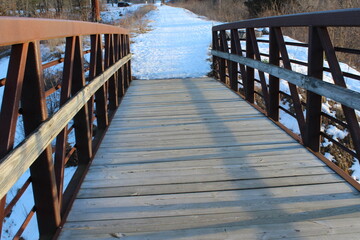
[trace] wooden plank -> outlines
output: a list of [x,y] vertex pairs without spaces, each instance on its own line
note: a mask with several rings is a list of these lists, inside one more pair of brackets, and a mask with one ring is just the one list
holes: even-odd
[[[297,202],[297,197],[303,198],[304,201],[307,197],[312,198],[310,195],[321,198],[328,194],[325,198],[334,199],[336,200],[335,195],[338,196],[345,195],[342,199],[358,199],[359,193],[348,184],[341,182],[339,183],[334,183],[324,184],[305,186],[301,185],[278,188],[254,189],[247,189],[239,191],[203,192],[195,193],[173,194],[160,195],[138,196],[124,197],[118,198],[119,201],[113,201],[117,197],[105,199],[101,198],[89,199],[79,199],[74,205],[74,207],[78,206],[80,207],[77,211],[83,211],[80,206],[84,206],[84,212],[88,206],[88,208],[95,208],[98,206],[110,207],[118,206],[120,201],[122,207],[143,206],[157,206],[173,204],[215,203],[223,201],[224,202],[236,200],[244,200],[269,199],[270,201],[279,200],[287,202]],[[333,197],[329,196],[333,193]]]
[[241,171],[229,170],[226,173],[222,172],[210,171],[205,173],[198,170],[194,170],[187,173],[172,172],[172,175],[160,175],[159,173],[155,174],[143,174],[143,176],[138,176],[135,174],[130,173],[119,176],[115,174],[101,177],[103,178],[91,179],[85,179],[82,187],[88,188],[94,186],[102,187],[123,186],[139,185],[141,183],[144,185],[183,183],[219,181],[242,180],[248,179],[269,178],[276,177],[297,176],[327,174],[333,172],[326,167],[313,167],[311,168],[304,168],[292,170],[287,169],[285,170],[252,170],[250,169]]
[[149,133],[160,132],[171,132],[175,133],[179,131],[185,131],[192,132],[190,131],[214,133],[221,131],[225,132],[238,131],[242,129],[245,131],[248,129],[264,129],[273,128],[275,133],[279,131],[274,128],[275,124],[266,120],[265,118],[256,117],[250,120],[246,119],[239,119],[219,121],[201,121],[189,123],[180,124],[175,124],[161,125],[160,121],[158,125],[153,126],[149,126],[121,127],[117,127],[116,123],[110,127],[112,133],[118,134],[119,130],[124,133],[137,133],[141,132],[144,133],[151,132]]
[[[253,132],[254,136],[259,135],[263,132],[266,136],[271,132],[271,128],[267,127],[261,130],[257,129],[256,126],[246,126],[248,131],[234,130],[233,134],[226,132],[222,132],[221,129],[210,131],[206,129],[198,128],[188,128],[186,125],[176,131],[166,132],[168,131],[160,131],[158,125],[145,125],[144,127],[136,126],[129,128],[118,128],[106,137],[105,142],[111,141],[112,142],[122,142],[127,141],[122,138],[119,138],[118,135],[124,130],[124,135],[128,138],[128,142],[137,141],[141,142],[155,139],[156,141],[169,140],[185,140],[190,138],[193,139],[203,139],[207,137],[209,139],[221,137],[233,137],[231,136],[239,137],[248,135]],[[273,136],[280,134],[276,131]],[[167,128],[171,126],[171,124],[167,124]],[[145,131],[142,134],[141,130]],[[195,137],[191,136],[195,134]],[[175,123],[173,126],[175,127]],[[175,137],[178,136],[178,138]]]
[[[109,153],[115,153],[130,152],[137,151],[135,152],[148,151],[169,151],[168,154],[172,151],[183,150],[192,151],[190,150],[203,149],[219,148],[224,147],[238,147],[245,150],[246,146],[259,145],[265,145],[272,144],[275,146],[279,144],[283,144],[290,143],[295,141],[289,137],[283,135],[284,138],[274,139],[264,139],[259,136],[253,136],[245,141],[237,142],[236,143],[230,142],[215,142],[211,144],[205,142],[205,143],[200,142],[196,145],[190,142],[185,145],[162,145],[160,144],[155,146],[150,144],[143,146],[132,145],[121,148],[114,148],[110,147],[101,149],[101,154],[105,151]],[[273,135],[268,135],[265,137],[270,137]]]
[[0,177],[0,199],[4,196],[41,153],[61,131],[76,114],[86,104],[89,99],[119,68],[131,59],[131,55],[128,55],[119,61],[101,75],[96,78],[79,92],[48,120],[39,126],[36,132],[35,132],[28,137],[16,148],[8,154],[1,160],[0,169],[1,174]]
[[[115,132],[119,130],[124,131],[130,131],[139,130],[143,129],[146,133],[146,128],[153,128],[152,131],[170,131],[175,132],[183,129],[186,130],[199,130],[210,132],[214,131],[215,132],[221,128],[222,130],[230,133],[232,130],[237,131],[244,129],[246,131],[247,127],[251,128],[264,129],[273,128],[275,132],[278,129],[274,128],[275,124],[266,120],[264,117],[258,116],[247,116],[243,118],[231,119],[223,119],[223,121],[216,119],[215,120],[209,119],[211,120],[206,119],[202,121],[185,122],[181,123],[180,121],[162,125],[162,121],[158,121],[158,124],[154,126],[142,126],[140,125],[136,127],[136,124],[134,127],[123,124],[118,122],[114,122],[114,126],[110,126],[111,130]],[[189,117],[188,115],[184,117]],[[131,119],[129,121],[133,122]]]
[[[149,196],[141,196],[147,205],[137,205],[133,198],[134,203],[130,207],[122,201],[127,197],[119,198],[83,199],[77,201],[78,204],[83,204],[87,207],[78,209],[79,205],[74,205],[74,209],[68,217],[67,222],[79,222],[105,220],[130,219],[140,218],[159,217],[189,216],[231,213],[241,215],[246,215],[264,211],[285,212],[295,212],[299,211],[306,212],[326,210],[331,206],[331,208],[348,208],[353,207],[358,210],[360,209],[358,205],[358,197],[353,197],[349,194],[338,194],[348,199],[334,199],[334,194],[324,194],[320,195],[313,195],[305,197],[294,198],[294,200],[290,200],[286,197],[272,198],[267,197],[266,200],[260,198],[247,200],[243,199],[228,199],[224,198],[215,202],[197,202],[195,198],[190,203],[186,202],[182,202],[180,198],[175,201],[169,202],[161,200],[161,204],[154,203],[145,199]],[[212,193],[221,195],[221,192],[214,192]],[[118,204],[109,204],[110,201]]]
[[[252,169],[253,171],[262,170],[280,169],[303,168],[323,166],[322,162],[309,157],[305,155],[297,156],[288,155],[287,157],[283,157],[281,160],[277,160],[276,156],[261,158],[247,158],[239,159],[231,158],[227,159],[201,160],[166,162],[160,162],[154,163],[150,162],[145,164],[123,164],[101,165],[91,167],[91,171],[88,176],[88,179],[93,179],[92,174],[95,178],[99,178],[98,174],[104,174],[109,173],[110,174],[115,173],[124,174],[129,173],[136,174],[140,174],[144,172],[157,172],[161,175],[169,171],[181,171],[198,170],[213,171],[210,169],[222,171],[234,168],[240,170]],[[293,161],[289,161],[290,158]]]
[[[154,109],[153,111],[142,109],[130,109],[127,111],[121,111],[118,113],[119,117],[142,117],[163,116],[186,115],[200,115],[207,114],[220,115],[224,113],[235,112],[240,108],[229,108],[231,107],[217,108],[219,109],[209,107],[203,108],[193,108],[195,107],[189,108],[184,108],[177,109],[174,107],[170,108],[164,108]],[[250,113],[250,112],[254,110],[250,108],[248,109],[244,109],[244,114]],[[151,105],[147,107],[151,109]],[[260,114],[257,116],[261,116]]]
[[[149,112],[145,113],[131,113],[119,114],[119,117],[123,118],[121,119],[130,118],[150,118],[155,116],[160,117],[186,117],[193,116],[197,114],[199,114],[201,116],[206,115],[204,116],[210,115],[215,113],[211,110],[199,111],[189,111],[179,112],[175,110],[172,111],[164,112],[160,113],[152,112],[154,113]],[[227,113],[224,111],[219,112],[215,114],[219,116],[220,116]],[[249,115],[250,113],[252,111],[249,111]]]
[[[152,97],[162,95],[168,95],[181,94],[195,92],[202,92],[202,94],[209,94],[207,93],[213,94],[222,90],[222,86],[216,85],[206,84],[197,85],[202,89],[195,89],[187,87],[182,86],[184,85],[169,86],[166,88],[166,92],[164,93],[163,89],[155,89],[151,86],[147,87],[143,87],[142,85],[138,86],[134,86],[134,87],[130,89],[129,95],[126,96],[126,98],[133,97]],[[229,99],[232,95],[234,97],[237,95],[233,94],[225,93],[220,93],[220,95],[228,96]]]
[[[145,108],[150,106],[156,109],[158,108],[163,109],[161,108],[169,109],[173,108],[180,107],[180,109],[194,109],[203,108],[210,109],[208,108],[215,109],[219,109],[226,108],[230,110],[242,107],[245,109],[254,109],[251,107],[244,103],[231,99],[227,99],[220,99],[210,100],[206,101],[200,100],[195,103],[193,100],[189,101],[151,101],[147,100],[143,103],[136,101],[136,105],[126,104],[124,101],[124,107],[121,108],[121,111],[135,110],[136,111],[141,110],[145,110]],[[130,99],[131,103],[135,102]]]
[[151,151],[123,152],[118,152],[100,151],[101,149],[97,152],[97,158],[93,160],[93,165],[111,164],[124,163],[122,164],[156,162],[179,161],[185,161],[201,159],[221,159],[237,157],[239,158],[249,156],[259,156],[257,157],[278,155],[282,153],[300,154],[298,153],[309,152],[295,143],[287,143],[289,144],[267,145],[268,144],[260,145],[251,145],[243,149],[237,146],[213,148],[184,149],[172,150],[170,155],[168,155],[169,152],[165,150]]
[[279,67],[275,66],[259,61],[228,53],[212,50],[212,54],[218,57],[231,60],[257,69],[263,72],[269,73],[274,76],[285,80],[300,87],[340,103],[353,109],[360,110],[360,93],[349,89],[345,88],[311,77]]
[[[126,232],[126,239],[133,240],[140,240],[144,239],[153,240],[162,240],[173,239],[182,240],[189,239],[208,240],[231,239],[237,239],[231,236],[241,236],[241,239],[310,239],[357,239],[357,235],[353,234],[359,234],[360,225],[356,218],[347,218],[340,221],[339,219],[319,220],[299,222],[284,223],[276,224],[272,223],[268,224],[257,225],[224,227],[218,226],[211,228],[192,228],[169,231],[137,233],[130,233]],[[77,238],[80,236],[86,239],[114,239],[114,237],[109,234],[88,234],[84,229],[73,229],[70,235],[64,234],[62,239],[66,239],[66,236]],[[111,234],[120,236],[121,232],[115,232]]]
[[147,123],[145,122],[153,121],[158,123],[160,121],[172,120],[176,120],[180,122],[184,120],[185,121],[190,121],[188,120],[196,121],[200,121],[202,122],[208,120],[215,120],[219,121],[223,120],[224,121],[232,119],[250,118],[257,117],[261,117],[262,115],[251,114],[251,113],[242,115],[234,113],[222,113],[221,115],[217,115],[215,116],[212,114],[203,114],[199,116],[198,115],[194,115],[172,116],[155,116],[137,117],[133,117],[125,118],[123,117],[115,119],[112,122],[112,126],[115,125],[120,124],[123,122],[127,122],[127,124],[130,124],[140,122]]
[[[264,142],[268,144],[272,143],[285,142],[291,142],[295,141],[288,136],[283,134],[277,133],[272,133],[269,131],[264,131],[263,133],[257,132],[251,136],[243,135],[239,134],[235,135],[221,136],[213,134],[204,135],[197,138],[189,138],[191,137],[180,139],[173,138],[163,139],[156,139],[146,138],[144,139],[134,138],[134,141],[127,141],[125,140],[119,141],[115,139],[114,141],[106,141],[107,145],[103,148],[112,148],[117,147],[122,150],[135,148],[137,149],[142,148],[146,148],[150,146],[154,149],[166,147],[174,147],[173,149],[188,147],[192,148],[195,147],[204,147],[208,148],[212,147],[229,146],[251,144],[258,143],[262,144]],[[135,146],[134,142],[138,142]],[[177,132],[172,132],[175,134]],[[205,139],[203,138],[208,137]]]
[[[110,172],[112,168],[121,168],[121,171],[142,170],[153,170],[151,169],[159,170],[188,168],[198,168],[196,167],[205,168],[210,167],[225,168],[229,166],[237,166],[243,168],[261,167],[268,168],[291,168],[296,167],[323,166],[323,162],[307,152],[300,152],[295,155],[293,150],[292,152],[262,156],[235,156],[231,157],[207,158],[207,157],[184,160],[177,160],[170,157],[168,161],[147,161],[136,163],[101,164],[99,165],[94,164],[90,168],[95,170],[98,169],[108,169]],[[290,157],[292,161],[289,161]]]
[[300,184],[303,185],[307,185],[331,183],[336,183],[345,181],[335,174],[320,174],[322,175],[303,176],[279,177],[263,179],[236,180],[228,181],[204,182],[198,183],[194,182],[188,183],[163,184],[159,185],[150,185],[118,186],[106,187],[101,188],[93,185],[93,188],[89,187],[87,188],[83,187],[76,198],[83,198],[118,197],[135,196],[158,195],[184,193],[188,193],[222,191],[233,190],[256,189],[279,187],[295,186]]
[[146,232],[159,232],[173,230],[180,230],[198,228],[202,227],[208,229],[219,227],[230,227],[272,224],[282,224],[284,229],[293,223],[307,221],[320,221],[330,219],[342,219],[350,218],[354,219],[359,217],[359,205],[345,207],[325,208],[320,210],[306,211],[300,209],[270,210],[251,212],[246,214],[232,213],[211,214],[197,215],[188,215],[169,217],[141,218],[129,219],[76,222],[69,222],[63,227],[68,230],[68,234],[78,230],[85,230],[89,233],[95,234],[104,233],[123,233]]
[[[92,172],[87,175],[86,180],[98,180],[110,178],[111,179],[119,179],[124,177],[126,178],[128,174],[133,178],[141,177],[142,178],[148,177],[154,174],[158,177],[168,176],[171,177],[174,173],[178,172],[177,176],[191,175],[193,171],[198,175],[206,174],[227,175],[231,175],[235,176],[236,172],[242,177],[246,176],[246,173],[241,172],[250,172],[253,178],[261,178],[261,172],[270,170],[274,171],[274,177],[278,176],[276,171],[288,170],[291,177],[292,168],[296,168],[300,172],[309,168],[314,168],[322,166],[320,162],[310,161],[310,163],[296,162],[293,163],[289,161],[290,157],[283,160],[284,161],[274,165],[268,164],[261,165],[249,164],[236,164],[236,162],[231,162],[231,164],[214,166],[180,166],[174,167],[174,165],[166,163],[163,168],[145,168],[139,169],[132,166],[132,168],[127,168],[120,165],[115,165],[92,168]],[[287,161],[290,164],[283,164]],[[270,164],[272,159],[269,159]]]
[[255,129],[252,131],[245,131],[247,132],[240,131],[232,133],[224,132],[219,131],[214,133],[205,131],[201,132],[202,131],[197,132],[195,137],[190,136],[195,133],[187,131],[180,131],[175,134],[173,132],[169,133],[163,132],[157,133],[159,134],[148,132],[150,133],[141,134],[140,132],[137,134],[128,134],[126,139],[120,138],[115,134],[110,135],[104,139],[104,144],[107,144],[107,146],[112,146],[116,145],[120,147],[120,145],[125,146],[128,144],[132,144],[137,143],[140,145],[146,145],[151,141],[158,144],[171,144],[178,143],[182,144],[189,143],[189,138],[191,137],[192,141],[202,140],[208,138],[201,143],[209,142],[209,143],[221,141],[228,141],[228,139],[234,141],[239,141],[243,138],[247,138],[250,132],[255,136],[265,136],[272,135],[275,137],[281,134],[277,133],[273,133],[270,129],[266,129],[262,131]]
[[[225,91],[225,87],[205,79],[167,80],[133,81],[136,91],[131,85],[124,102],[129,106],[122,106],[116,115],[85,179],[60,238],[93,239],[239,239],[286,238],[308,238],[334,235],[338,237],[352,229],[349,219],[353,221],[360,216],[359,194],[312,154],[280,130],[277,126],[243,102],[234,101],[233,92],[217,99],[216,91]],[[201,87],[208,83],[215,87],[211,94],[201,94]],[[175,92],[167,95],[168,88]],[[198,96],[191,98],[190,93]],[[157,93],[152,94],[152,87]]]
[[[120,166],[124,171],[138,169],[161,169],[172,168],[191,167],[204,166],[202,167],[211,166],[220,166],[235,165],[243,167],[260,167],[264,166],[269,167],[275,167],[279,165],[283,167],[300,165],[305,166],[311,166],[318,165],[322,166],[322,162],[306,152],[288,151],[289,152],[280,154],[276,153],[259,155],[261,154],[246,156],[237,156],[241,154],[224,155],[226,156],[218,155],[202,155],[190,157],[185,157],[171,156],[164,158],[150,155],[150,156],[145,155],[144,159],[136,159],[139,161],[132,161],[131,156],[128,159],[125,155],[123,161],[112,161],[112,158],[108,156],[102,156],[101,161],[100,160],[92,165],[90,169],[105,168],[109,168],[113,166]],[[290,158],[292,161],[288,162]],[[297,152],[297,155],[293,154]]]

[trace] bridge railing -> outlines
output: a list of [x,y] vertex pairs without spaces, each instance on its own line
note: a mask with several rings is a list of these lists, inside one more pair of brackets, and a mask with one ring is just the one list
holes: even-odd
[[[339,149],[338,155],[346,155],[350,165],[355,158],[360,159],[360,130],[359,126],[360,112],[360,73],[355,71],[348,71],[341,67],[338,58],[339,53],[351,55],[359,62],[360,49],[352,49],[347,46],[334,46],[334,42],[329,33],[329,27],[336,30],[340,27],[360,27],[360,9],[341,10],[300,14],[256,19],[230,23],[213,27],[213,55],[215,75],[232,89],[237,92],[246,100],[261,111],[295,138],[311,150],[348,181],[359,187],[355,181],[331,162],[325,159],[323,155],[329,145]],[[300,31],[307,31],[308,41],[304,43],[284,37],[283,31],[289,28],[296,28]],[[280,122],[279,117],[293,117],[298,126],[291,131]],[[336,134],[332,135],[328,125],[339,132],[349,133],[342,142]],[[266,35],[261,37],[256,36],[258,30],[266,30]],[[339,111],[329,111],[329,102]],[[298,52],[303,52],[303,59],[299,59]]]
[[[0,117],[0,231],[4,220],[9,221],[16,205],[27,190],[33,192],[33,206],[25,215],[19,228],[11,235],[7,229],[8,234],[15,239],[20,238],[33,216],[36,216],[40,239],[51,239],[62,225],[71,204],[113,115],[131,81],[130,48],[129,31],[119,27],[93,23],[55,20],[0,17],[0,47],[10,46],[6,78],[0,79],[0,93],[3,92]],[[57,58],[45,63],[41,60],[50,47],[43,43],[59,38],[58,43],[64,42],[63,47]],[[76,162],[76,169],[68,184],[64,182],[64,172],[70,158]],[[55,78],[46,71],[55,68],[60,79],[49,88],[47,78]],[[6,197],[11,189],[14,193],[12,197]],[[51,107],[53,112],[47,113]],[[17,189],[12,189],[15,184]]]

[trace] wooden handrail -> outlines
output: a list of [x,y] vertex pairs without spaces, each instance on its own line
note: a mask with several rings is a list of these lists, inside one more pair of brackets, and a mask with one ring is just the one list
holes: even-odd
[[[6,196],[8,192],[23,174],[29,169],[35,205],[14,238],[19,238],[34,215],[37,219],[40,239],[52,239],[64,222],[78,189],[91,163],[93,157],[110,123],[112,117],[131,81],[130,43],[129,32],[123,28],[102,24],[72,21],[23,18],[0,17],[0,28],[2,32],[0,39],[0,46],[11,45],[11,52],[6,79],[0,81],[4,88],[4,94],[0,114],[0,232],[7,213],[11,212],[16,203],[21,198],[21,194],[16,196],[5,209]],[[42,63],[40,41],[65,37],[65,56],[61,60],[46,64]],[[44,69],[49,66],[60,64],[57,69],[62,68],[62,78],[52,90],[46,92],[44,81]],[[64,176],[65,166],[69,157],[68,148],[77,156],[78,165],[75,173],[67,187],[64,189]],[[18,128],[22,129],[18,122],[20,107],[25,138],[18,146],[14,146],[16,132]],[[60,108],[52,116],[48,116],[48,104],[47,100],[49,96],[54,96]],[[75,132],[75,143],[69,146],[68,139],[68,126],[70,122]],[[83,36],[89,36],[90,50],[83,51]],[[90,53],[90,65],[85,67],[84,58],[84,53]],[[95,108],[96,110],[96,127],[93,123]],[[88,78],[84,76],[88,70]]]
[[1,173],[0,178],[0,198],[4,197],[10,189],[23,174],[34,162],[52,141],[68,123],[80,110],[87,103],[91,96],[93,96],[97,90],[105,84],[109,79],[116,72],[131,59],[131,53],[117,62],[105,71],[104,73],[93,79],[91,83],[85,87],[68,101],[63,107],[45,122],[41,124],[35,132],[29,136],[18,146],[3,158],[1,159],[0,170]]
[[[352,157],[360,158],[360,129],[355,110],[360,110],[360,93],[347,88],[344,76],[359,82],[360,74],[343,72],[337,58],[336,52],[340,52],[360,56],[360,51],[349,46],[335,47],[330,37],[327,27],[360,27],[360,8],[329,11],[297,14],[247,20],[219,25],[212,27],[214,72],[221,81],[237,92],[251,104],[265,114],[277,124],[288,131],[279,121],[279,108],[294,117],[298,124],[300,132],[299,136],[290,134],[312,151],[327,164],[354,186],[360,190],[360,185],[346,173],[325,158],[320,153],[320,141],[324,134],[321,129],[322,105],[322,98],[328,98],[341,104],[345,119],[332,118],[343,127],[346,127],[352,140],[353,146],[342,144],[336,140],[336,144]],[[308,43],[293,44],[285,41],[282,31],[282,27],[306,27],[308,31]],[[280,105],[280,80],[287,80],[290,92],[285,95],[292,100],[292,109],[286,109]],[[295,45],[308,50],[308,62],[303,62],[291,58],[288,53],[288,48]],[[256,39],[255,34],[255,28],[269,28],[269,39]],[[292,70],[292,65],[299,65],[307,67],[307,74],[302,74]],[[324,72],[331,73],[334,83],[329,83],[322,80]],[[268,51],[260,51],[259,44],[268,44]],[[303,100],[299,98],[300,89],[307,95]],[[258,71],[259,79],[255,79],[255,70]],[[329,67],[324,67],[325,58],[328,63]],[[268,79],[264,78],[264,73],[268,73]],[[265,56],[268,60],[262,63]]]
[[218,57],[245,65],[245,66],[254,68],[271,75],[287,81],[292,83],[306,90],[308,90],[335,101],[349,107],[360,111],[360,93],[349,89],[326,82],[320,80],[303,74],[299,73],[266,63],[256,60],[251,59],[237,55],[229,53],[225,53],[217,50],[211,50],[212,55]]

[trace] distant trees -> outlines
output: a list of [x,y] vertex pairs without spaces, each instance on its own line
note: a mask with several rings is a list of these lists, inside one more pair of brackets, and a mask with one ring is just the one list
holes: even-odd
[[11,1],[7,0],[0,0],[0,16],[11,16],[34,17],[64,18],[67,19],[88,20],[91,16],[91,10],[90,1],[86,0],[15,0]]
[[248,0],[244,2],[245,6],[248,8],[249,14],[252,17],[256,17],[262,12],[265,10],[270,8],[275,9],[279,9],[285,4],[290,1],[287,0]]

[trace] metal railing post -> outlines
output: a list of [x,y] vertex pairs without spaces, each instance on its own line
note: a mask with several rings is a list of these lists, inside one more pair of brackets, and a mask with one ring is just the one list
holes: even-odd
[[[41,155],[35,161],[30,168],[31,179],[34,196],[36,213],[38,221],[38,226],[40,235],[40,239],[51,239],[60,224],[61,219],[59,202],[52,156],[52,148],[50,144]],[[45,89],[42,74],[42,65],[40,53],[40,44],[38,41],[29,44],[29,48],[27,58],[24,76],[23,87],[23,92],[21,98],[21,104],[23,111],[23,117],[25,136],[27,136],[33,132],[40,124],[48,118],[45,94]]]
[[[235,91],[238,91],[238,63],[237,63],[233,61],[228,61],[230,62],[229,67],[230,84],[230,88]],[[237,54],[237,46],[236,48],[237,43],[236,42],[238,38],[236,38],[236,35],[238,35],[237,29],[232,29],[231,32],[230,37],[231,35],[231,53],[233,54]]]
[[[246,81],[244,81],[245,99],[251,103],[254,103],[254,68],[247,66],[246,69]],[[254,52],[252,43],[251,38],[251,30],[252,29],[248,28],[246,30],[246,57],[252,59],[254,59],[255,54]]]
[[[219,73],[220,69],[219,65],[220,59],[218,57],[214,56],[213,57],[213,68],[214,74],[216,78],[220,78],[220,74]],[[218,32],[216,31],[212,31],[212,49],[217,50],[221,50],[219,49],[219,45]]]
[[[87,104],[75,115],[74,120],[75,132],[77,151],[78,153],[79,165],[88,163],[92,157],[92,149],[90,128],[89,123],[89,119],[88,106]],[[73,76],[71,85],[71,89],[72,95],[76,94],[79,91],[86,85],[84,73],[83,55],[81,38],[82,37],[78,36],[76,37],[74,59]]]
[[[221,82],[226,83],[226,60],[222,58],[219,61],[219,69],[220,81],[223,81]],[[224,52],[228,52],[228,48],[226,39],[226,35],[225,30],[221,30],[223,31],[220,31],[220,50]]]
[[[269,75],[269,107],[268,116],[275,121],[279,121],[279,97],[280,99],[279,92],[279,78],[271,75]],[[269,45],[269,63],[276,66],[279,66],[280,61],[280,57],[278,45],[274,30],[274,28],[270,28]]]
[[[320,147],[320,138],[321,116],[321,104],[322,98],[321,96],[310,91],[307,91],[306,120],[306,127],[304,139],[304,144],[308,147],[315,152],[318,152]],[[308,75],[319,79],[323,79],[323,50],[320,39],[317,32],[316,27],[309,27],[309,35],[308,62]]]

